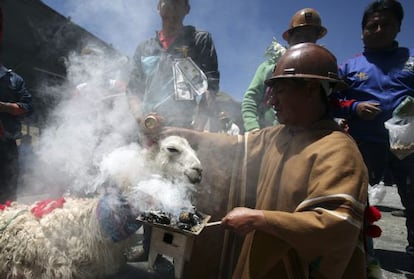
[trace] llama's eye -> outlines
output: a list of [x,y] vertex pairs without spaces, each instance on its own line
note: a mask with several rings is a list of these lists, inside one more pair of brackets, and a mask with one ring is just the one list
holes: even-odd
[[178,153],[179,151],[177,148],[173,147],[167,147],[167,150],[171,153]]

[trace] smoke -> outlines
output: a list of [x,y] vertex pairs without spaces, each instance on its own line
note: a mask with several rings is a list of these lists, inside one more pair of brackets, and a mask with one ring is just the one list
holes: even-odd
[[[40,134],[33,144],[33,155],[25,151],[21,158],[25,166],[20,180],[19,191],[22,196],[42,194],[57,197],[68,193],[77,196],[96,195],[109,180],[114,179],[118,186],[133,185],[134,191],[128,194],[131,203],[137,206],[140,211],[156,207],[171,212],[183,207],[191,207],[190,196],[193,186],[186,183],[174,183],[162,177],[156,168],[149,167],[150,163],[145,151],[136,143],[139,137],[137,124],[129,109],[125,93],[125,87],[128,81],[130,69],[129,58],[107,49],[103,44],[80,42],[88,47],[74,51],[64,58],[66,69],[66,76],[63,84],[56,85],[46,84],[39,90],[45,103],[50,102],[53,108],[42,125]],[[91,33],[104,40],[115,48],[132,54],[138,44],[154,35],[155,24],[161,24],[156,8],[156,1],[140,0],[114,1],[100,0],[82,1],[75,0],[62,3],[72,21],[81,26],[85,26]],[[54,36],[54,39],[64,41],[63,37]],[[146,203],[147,197],[151,197],[151,203]],[[38,31],[48,32],[46,27]]]
[[191,203],[191,193],[192,185],[183,183],[174,183],[161,177],[162,176],[153,175],[148,179],[139,181],[137,185],[132,192],[129,192],[128,199],[135,208],[135,212],[144,212],[150,210],[159,210],[170,213],[170,214],[178,219],[179,214],[185,209],[192,209],[193,205]]
[[184,171],[177,173],[178,179],[173,183],[170,178],[164,178],[161,167],[154,162],[152,151],[145,149],[137,143],[139,137],[137,124],[129,110],[125,91],[127,71],[123,71],[127,65],[126,57],[109,55],[95,45],[89,45],[79,53],[71,53],[66,61],[67,79],[63,85],[44,89],[61,95],[60,102],[51,113],[37,141],[33,146],[35,156],[30,169],[21,176],[25,189],[21,192],[59,196],[66,194],[81,196],[95,195],[105,190],[103,187],[116,185],[122,190],[136,213],[155,209],[165,211],[177,216],[183,208],[191,208],[191,193],[194,189],[194,185],[183,181]]
[[[174,180],[165,177],[159,165],[159,162],[153,162],[148,159],[152,155],[150,151],[144,149],[136,143],[131,144],[120,147],[105,155],[99,165],[100,175],[96,180],[98,185],[102,185],[109,178],[118,185],[126,197],[134,212],[138,215],[143,212],[151,210],[161,210],[178,217],[183,208],[192,208],[191,199],[191,194],[195,190],[195,186],[187,181],[187,178],[177,171],[177,175]],[[127,187],[132,184],[134,187]],[[184,165],[180,163],[179,166]],[[172,164],[177,162],[171,162]]]
[[86,194],[95,192],[94,180],[99,170],[99,164],[105,154],[116,148],[133,141],[136,137],[137,126],[129,111],[125,94],[126,78],[122,70],[126,67],[127,60],[120,56],[109,56],[95,46],[89,46],[90,53],[71,53],[66,61],[67,73],[67,81],[59,87],[43,88],[43,91],[50,91],[61,94],[60,102],[51,113],[41,132],[38,142],[34,145],[35,161],[31,173],[24,175],[24,184],[34,192],[43,191],[50,188],[54,194],[61,193],[65,191]]

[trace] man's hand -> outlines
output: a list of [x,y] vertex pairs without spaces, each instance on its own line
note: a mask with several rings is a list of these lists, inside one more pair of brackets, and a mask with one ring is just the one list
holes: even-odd
[[222,224],[225,228],[230,229],[238,233],[242,234],[246,234],[254,230],[259,229],[264,227],[266,223],[263,212],[264,211],[252,209],[244,207],[236,207],[227,214],[222,220]]
[[367,101],[368,102],[360,102],[358,103],[356,108],[356,112],[359,117],[364,120],[371,120],[375,118],[381,111],[380,107],[380,103],[375,102],[371,102]]

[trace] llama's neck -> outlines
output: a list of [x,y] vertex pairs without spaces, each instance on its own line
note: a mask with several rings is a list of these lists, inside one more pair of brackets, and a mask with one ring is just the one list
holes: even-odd
[[136,221],[136,217],[132,212],[130,206],[124,197],[120,194],[116,194],[110,193],[111,194],[106,194],[99,200],[96,211],[98,220],[101,228],[104,233],[111,238],[113,242],[117,242],[123,240],[127,238],[137,231],[141,225]]

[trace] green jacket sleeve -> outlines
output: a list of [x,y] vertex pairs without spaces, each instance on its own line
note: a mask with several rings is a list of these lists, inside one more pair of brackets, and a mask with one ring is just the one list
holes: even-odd
[[265,61],[258,67],[254,76],[247,90],[244,95],[241,106],[242,114],[243,121],[245,130],[250,131],[254,129],[260,129],[259,118],[260,114],[263,114],[263,108],[262,104],[265,93],[266,87],[264,81],[270,77],[273,71],[274,64],[268,61]]

